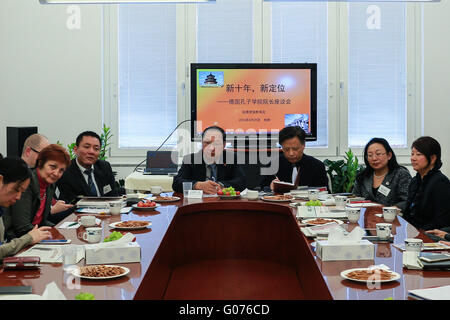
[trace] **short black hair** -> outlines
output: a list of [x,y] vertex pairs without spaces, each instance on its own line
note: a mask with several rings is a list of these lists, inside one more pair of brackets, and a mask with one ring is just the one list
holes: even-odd
[[424,154],[427,159],[429,165],[431,162],[431,155],[435,155],[436,157],[436,161],[434,167],[434,168],[438,169],[441,168],[442,164],[441,157],[441,147],[438,141],[435,139],[429,136],[424,136],[415,140],[412,144],[411,150],[413,147],[421,153]]
[[297,126],[290,126],[283,128],[279,133],[279,143],[280,145],[286,140],[296,137],[298,137],[298,138],[302,144],[305,144],[306,133],[305,132],[301,127]]
[[218,126],[211,126],[209,127],[208,127],[203,131],[202,136],[202,140],[203,140],[205,133],[209,130],[215,129],[216,130],[220,131],[222,135],[224,145],[226,141],[226,135],[225,130]]
[[101,146],[102,142],[100,136],[96,133],[92,131],[85,131],[81,133],[80,133],[77,138],[76,141],[76,146],[78,147],[81,141],[84,136],[88,136],[93,137],[98,139]]
[[20,158],[16,157],[7,157],[0,160],[0,173],[3,177],[3,184],[15,183],[17,182],[21,183],[30,178],[31,178],[31,172],[27,165],[25,161]]

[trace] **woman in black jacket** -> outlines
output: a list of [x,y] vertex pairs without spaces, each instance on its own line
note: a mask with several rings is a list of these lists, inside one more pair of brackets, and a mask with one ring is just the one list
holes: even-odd
[[439,170],[442,166],[441,157],[441,148],[439,143],[434,138],[427,136],[419,138],[412,143],[411,162],[413,169],[418,173],[412,180],[408,190],[408,198],[406,208],[403,217],[410,223],[419,229],[428,230],[444,228],[450,226],[450,180]]
[[398,164],[395,154],[388,142],[383,138],[372,138],[366,145],[364,151],[364,161],[367,167],[357,176],[353,190],[353,194],[386,206],[395,206],[399,208],[403,211],[405,209],[408,192],[408,187],[411,180],[411,176],[408,169]]
[[24,235],[37,226],[49,226],[53,228],[54,224],[48,220],[50,213],[52,201],[55,190],[55,184],[61,177],[63,173],[70,163],[70,156],[64,148],[56,144],[51,144],[40,151],[37,160],[37,164],[36,168],[31,169],[31,176],[30,183],[20,199],[6,210],[4,218],[6,233],[8,240]]

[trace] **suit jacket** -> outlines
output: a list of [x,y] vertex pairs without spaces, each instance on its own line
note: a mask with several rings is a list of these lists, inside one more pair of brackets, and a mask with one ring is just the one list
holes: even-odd
[[[73,159],[70,166],[64,173],[60,180],[57,182],[57,186],[60,192],[59,199],[69,203],[81,195],[85,196],[89,196],[90,194],[89,188],[83,174],[77,164],[75,159]],[[111,166],[108,161],[98,160],[94,165],[94,177],[101,196],[118,196],[119,194],[115,181]],[[110,189],[110,191],[106,190]]]
[[[6,236],[8,240],[20,237],[32,230],[34,226],[32,223],[35,216],[40,207],[41,202],[40,198],[39,183],[37,175],[36,168],[30,170],[32,173],[29,186],[22,195],[20,199],[16,203],[5,210],[5,214],[3,216],[6,232]],[[55,190],[55,184],[50,184],[46,190],[46,201],[41,222],[39,226],[54,226],[54,224],[48,220],[50,213],[52,200]]]
[[[328,187],[328,181],[325,166],[321,161],[311,156],[303,154],[302,159],[295,164],[298,168],[300,176],[298,186],[319,187]],[[260,184],[261,189],[268,191],[271,183],[277,176],[280,181],[292,183],[292,179],[293,165],[285,158],[283,153],[280,151],[279,158],[279,166],[276,175],[268,175],[262,176]]]
[[[177,174],[173,179],[172,189],[176,192],[183,193],[183,182],[192,182],[194,186],[196,182],[202,181],[206,181],[206,165],[203,160],[202,151],[197,153],[188,155],[184,157],[182,165]],[[237,162],[236,154],[232,154],[234,161],[233,165],[229,163],[221,164],[217,164],[217,181],[222,183],[226,187],[232,186],[235,190],[240,191],[244,190],[246,187],[246,176],[241,166]],[[225,158],[229,160],[229,157]]]
[[356,179],[353,190],[353,194],[387,206],[397,206],[403,211],[405,210],[407,197],[408,197],[408,187],[412,178],[408,170],[403,167],[399,167],[391,171],[390,170],[383,180],[382,185],[390,189],[390,191],[387,196],[383,195],[378,189],[377,194],[373,194],[373,174],[369,177],[363,177],[360,179]]
[[409,186],[407,202],[403,218],[419,229],[427,230],[444,228],[450,226],[450,181],[439,169],[433,169],[426,174],[423,180],[418,173],[412,180]]

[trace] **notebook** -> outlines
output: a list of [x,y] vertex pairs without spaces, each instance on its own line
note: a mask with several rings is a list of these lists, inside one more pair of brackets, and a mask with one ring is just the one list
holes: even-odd
[[172,159],[178,159],[178,153],[175,151],[147,151],[146,167],[143,173],[145,175],[157,175],[176,174],[178,170],[177,163],[172,162]]

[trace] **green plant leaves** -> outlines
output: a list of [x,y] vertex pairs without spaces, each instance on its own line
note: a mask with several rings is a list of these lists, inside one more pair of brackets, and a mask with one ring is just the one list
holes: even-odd
[[333,161],[328,159],[324,160],[324,164],[326,167],[327,172],[330,177],[331,181],[332,189],[332,193],[348,193],[352,192],[356,177],[363,168],[358,162],[357,157],[353,153],[351,149],[350,149],[345,153],[344,160],[339,160]]

